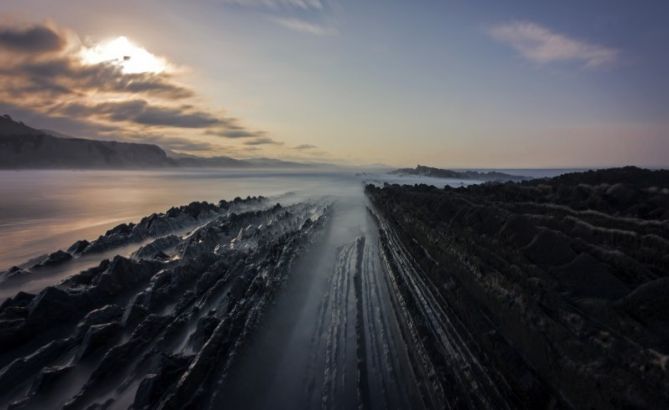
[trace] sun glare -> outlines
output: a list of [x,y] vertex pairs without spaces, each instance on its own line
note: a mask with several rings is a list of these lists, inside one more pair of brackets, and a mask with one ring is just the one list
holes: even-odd
[[163,58],[155,56],[145,49],[135,44],[122,35],[114,39],[96,44],[92,47],[83,49],[81,55],[82,61],[87,64],[109,63],[118,65],[122,67],[122,71],[127,74],[138,73],[160,73],[168,70],[168,62]]

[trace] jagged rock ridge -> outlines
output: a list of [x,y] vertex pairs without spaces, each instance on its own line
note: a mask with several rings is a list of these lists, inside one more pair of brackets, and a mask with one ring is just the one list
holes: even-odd
[[[252,209],[262,199],[250,198],[220,205],[196,203],[147,218],[138,224],[113,229],[93,243],[72,245],[80,252],[94,252],[96,243],[106,246],[116,245],[121,239],[131,241],[150,233],[164,234],[140,248],[129,258],[119,256],[72,276],[59,285],[47,287],[37,294],[18,293],[0,306],[0,402],[15,408],[63,407],[67,409],[109,407],[144,409],[165,408],[207,407],[215,386],[225,380],[227,368],[281,285],[296,256],[317,237],[329,215],[329,204],[325,202],[302,203],[285,207],[278,205]],[[165,234],[163,222],[173,217],[197,216],[203,213],[212,219],[186,235]],[[232,204],[240,205],[239,212],[220,212]],[[250,210],[242,210],[242,205],[248,205]]]

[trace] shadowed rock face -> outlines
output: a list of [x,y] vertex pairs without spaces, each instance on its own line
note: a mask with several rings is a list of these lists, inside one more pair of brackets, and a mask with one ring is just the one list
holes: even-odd
[[[329,202],[306,202],[285,207],[268,205],[261,197],[218,204],[195,203],[146,218],[136,224],[119,225],[91,243],[78,242],[69,249],[74,256],[132,242],[154,238],[128,258],[117,256],[72,276],[56,286],[50,286],[35,295],[21,292],[6,300],[0,308],[0,405],[12,408],[133,408],[137,409],[206,407],[211,399],[209,394],[225,379],[228,367],[280,287],[298,254],[320,234],[329,214]],[[72,255],[63,251],[48,256],[47,261],[70,259]],[[196,223],[201,224],[186,235],[175,235],[174,231]]]
[[[427,186],[369,186],[365,189],[379,216],[383,242],[388,243],[387,250],[404,246],[416,270],[414,276],[428,282],[446,308],[475,337],[470,345],[484,367],[495,369],[520,407],[536,408],[554,405],[581,408],[667,408],[669,404],[669,284],[669,172],[624,168],[565,175],[557,178],[514,183],[439,189]],[[438,368],[437,381],[446,389],[460,369]],[[434,362],[445,361],[453,355],[438,346],[429,352]],[[406,294],[419,305],[420,299],[411,293],[411,281],[405,279]],[[428,328],[424,340],[439,339]]]

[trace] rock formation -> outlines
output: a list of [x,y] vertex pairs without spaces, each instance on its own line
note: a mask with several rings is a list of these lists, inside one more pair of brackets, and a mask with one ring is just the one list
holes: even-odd
[[[119,256],[102,262],[36,294],[19,293],[3,302],[0,309],[0,402],[12,408],[105,408],[110,405],[139,409],[170,408],[199,408],[210,400],[206,386],[214,386],[226,377],[226,369],[280,287],[296,256],[321,232],[330,208],[325,202],[269,206],[263,198],[247,198],[218,204],[196,203],[145,218],[137,224],[124,224],[112,229],[95,241],[75,243],[68,253],[61,251],[51,255],[33,269],[51,262],[68,263],[62,255],[72,257],[138,241],[146,241],[130,258]],[[175,234],[180,228],[200,224],[189,233]]]
[[[463,366],[452,366],[466,355],[438,344],[441,334],[432,326],[422,326],[418,329],[435,348],[428,351],[432,361],[446,364],[437,370],[436,381],[445,389],[453,389],[453,378],[472,377],[478,366],[499,377],[494,383],[499,393],[523,408],[567,407],[582,408],[666,408],[669,404],[669,302],[669,172],[628,168],[588,172],[520,183],[474,185],[464,188],[388,185],[384,187],[367,186],[366,190],[378,215],[384,249],[396,267],[393,271],[411,309],[419,310],[427,298],[416,289],[416,283],[427,283],[430,294],[471,339],[466,344],[473,358]],[[475,396],[486,395],[484,383]],[[466,390],[456,394],[466,398]],[[412,267],[408,276],[406,263]]]

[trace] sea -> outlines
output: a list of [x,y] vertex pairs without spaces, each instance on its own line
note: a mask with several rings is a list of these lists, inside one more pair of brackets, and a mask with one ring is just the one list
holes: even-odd
[[[364,183],[396,183],[405,184],[424,183],[439,186],[447,185],[458,186],[479,182],[415,177],[400,177],[384,173],[345,169],[315,170],[183,169],[164,170],[0,170],[0,271],[60,249],[66,249],[78,239],[92,240],[118,224],[139,221],[142,217],[195,201],[215,202],[242,197],[263,195],[279,202],[289,194],[304,197],[323,195],[361,195]],[[548,177],[571,171],[560,169],[521,169],[499,171],[534,177]]]

